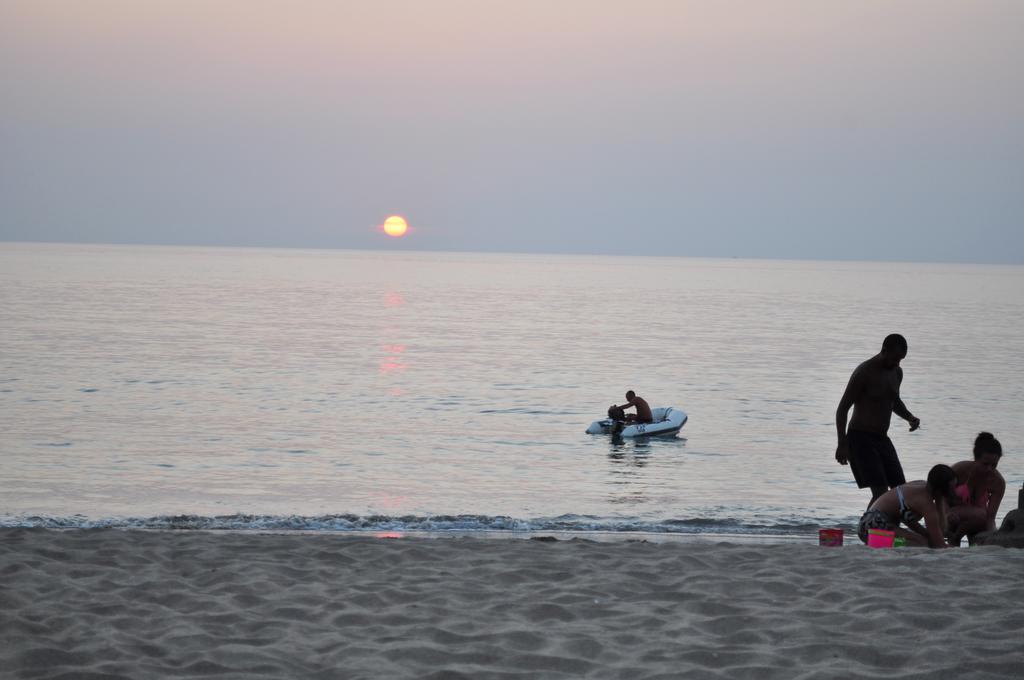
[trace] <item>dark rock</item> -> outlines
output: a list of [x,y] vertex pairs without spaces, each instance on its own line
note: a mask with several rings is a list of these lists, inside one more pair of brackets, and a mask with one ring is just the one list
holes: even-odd
[[998,530],[977,535],[977,543],[981,545],[993,545],[1017,548],[1024,548],[1024,510],[1018,508],[1007,513]]

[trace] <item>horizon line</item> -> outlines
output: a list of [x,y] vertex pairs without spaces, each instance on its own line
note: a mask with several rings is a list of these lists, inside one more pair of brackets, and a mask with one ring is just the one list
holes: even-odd
[[1024,266],[1024,260],[1017,262],[984,262],[965,260],[916,260],[894,259],[867,260],[855,258],[846,259],[823,257],[808,257],[792,256],[784,257],[749,255],[685,255],[614,253],[538,250],[487,250],[411,247],[399,245],[392,248],[326,246],[213,244],[91,241],[41,241],[0,238],[0,244],[44,245],[55,246],[97,246],[196,249],[243,249],[268,250],[377,252],[384,253],[441,253],[495,255],[541,255],[579,257],[609,257],[671,259],[739,260],[789,262],[820,262],[882,264],[970,265],[976,266],[1017,267]]

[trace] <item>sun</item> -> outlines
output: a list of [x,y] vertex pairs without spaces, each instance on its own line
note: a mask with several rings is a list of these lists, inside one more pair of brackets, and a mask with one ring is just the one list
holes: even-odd
[[386,234],[393,237],[401,237],[407,232],[408,226],[406,221],[402,216],[394,215],[387,218],[383,225],[383,229]]

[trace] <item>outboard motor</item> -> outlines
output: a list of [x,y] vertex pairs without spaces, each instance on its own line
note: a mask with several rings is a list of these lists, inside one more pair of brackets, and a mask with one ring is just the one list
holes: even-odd
[[614,421],[612,432],[612,434],[619,435],[625,427],[625,414],[624,409],[616,405],[613,405],[608,408],[607,417]]

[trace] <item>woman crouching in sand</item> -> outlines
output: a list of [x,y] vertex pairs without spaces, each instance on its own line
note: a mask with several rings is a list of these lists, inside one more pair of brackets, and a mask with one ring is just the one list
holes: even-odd
[[965,535],[970,545],[974,545],[976,535],[981,532],[995,530],[995,518],[1005,491],[1005,480],[996,469],[1002,455],[1001,443],[990,433],[981,431],[975,441],[973,451],[974,461],[961,461],[952,466],[959,480],[956,490],[957,498],[949,513],[948,539],[951,545],[958,546]]
[[[932,548],[949,548],[945,540],[946,516],[949,505],[955,495],[957,476],[951,467],[940,464],[933,467],[929,472],[927,481],[920,480],[905,483],[886,492],[874,501],[861,518],[858,527],[858,537],[867,544],[868,529],[884,529],[894,531],[897,537],[903,537],[909,545],[928,546]],[[924,518],[925,528],[919,523]]]

